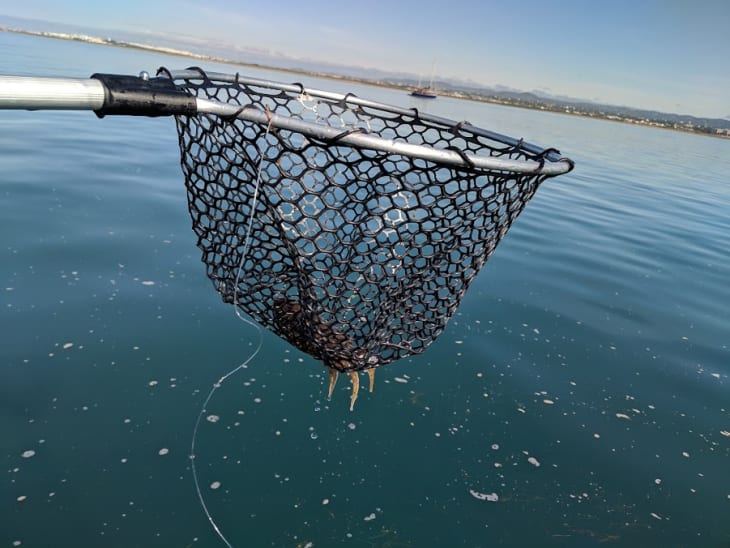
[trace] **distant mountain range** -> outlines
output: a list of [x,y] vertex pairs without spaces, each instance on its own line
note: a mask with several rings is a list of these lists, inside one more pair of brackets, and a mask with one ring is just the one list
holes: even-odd
[[[153,48],[169,48],[181,52],[251,65],[310,73],[320,76],[355,79],[360,81],[408,89],[419,85],[419,77],[413,73],[385,71],[372,67],[363,67],[334,64],[312,59],[295,58],[271,50],[235,46],[227,43],[199,39],[191,36],[171,35],[163,33],[148,34],[106,29],[92,29],[84,27],[0,15],[0,29],[28,31],[34,33],[54,33],[73,34],[98,37],[108,42],[135,45],[143,44]],[[615,105],[600,104],[583,99],[553,95],[538,91],[523,91],[504,86],[486,86],[467,80],[439,78],[433,81],[433,87],[442,95],[494,102],[515,106],[610,119],[724,136],[730,136],[730,115],[726,118],[705,118],[682,114],[675,114]]]

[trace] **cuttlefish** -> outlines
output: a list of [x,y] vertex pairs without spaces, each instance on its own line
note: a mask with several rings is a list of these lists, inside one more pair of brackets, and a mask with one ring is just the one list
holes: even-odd
[[362,364],[365,352],[354,349],[353,341],[345,334],[336,331],[317,314],[312,314],[309,319],[305,318],[301,303],[295,300],[280,299],[274,301],[274,321],[280,334],[296,347],[322,361],[329,370],[328,400],[331,398],[340,372],[347,373],[351,381],[350,411],[352,411],[358,396],[360,386],[358,372],[363,369],[367,372],[369,379],[369,391],[373,392],[374,387],[375,367],[360,367],[356,369],[357,364],[353,364],[353,359]]

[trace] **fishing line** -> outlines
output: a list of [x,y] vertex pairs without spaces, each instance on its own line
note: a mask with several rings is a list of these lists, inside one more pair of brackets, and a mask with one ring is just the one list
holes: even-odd
[[[256,323],[242,315],[238,305],[238,297],[239,283],[249,249],[253,222],[258,199],[264,155],[262,150],[257,169],[251,206],[244,243],[236,274],[233,295],[233,303],[236,316],[242,321],[254,328],[258,337],[257,345],[251,354],[237,366],[229,371],[214,383],[203,403],[196,420],[192,433],[190,457],[192,473],[199,502],[209,522],[216,533],[228,548],[233,548],[214,519],[205,501],[199,480],[196,465],[196,455],[195,451],[198,432],[201,421],[214,394],[227,379],[239,371],[247,368],[249,363],[254,359],[262,348],[263,340],[262,330]],[[271,118],[267,108],[267,116],[269,120],[263,139],[264,143],[269,136],[272,125]]]

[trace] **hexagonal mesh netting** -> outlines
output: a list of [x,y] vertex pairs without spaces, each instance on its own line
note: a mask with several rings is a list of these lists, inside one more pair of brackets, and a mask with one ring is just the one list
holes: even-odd
[[[548,164],[571,162],[552,150],[542,150],[471,126],[355,98],[306,90],[300,85],[278,85],[235,77],[220,80],[201,72],[175,80],[178,87],[198,97],[265,111],[269,124],[203,114],[176,117],[191,215],[208,274],[221,297],[298,348],[337,371],[356,371],[377,367],[426,349],[443,330],[474,278],[543,180],[558,173],[543,169]],[[339,129],[335,138],[324,138],[270,124],[273,116]],[[443,163],[400,151],[403,142],[459,154],[457,163]],[[529,167],[518,170],[479,167],[471,158],[486,157],[518,161]],[[343,142],[354,133],[383,138],[384,147],[355,146]]]

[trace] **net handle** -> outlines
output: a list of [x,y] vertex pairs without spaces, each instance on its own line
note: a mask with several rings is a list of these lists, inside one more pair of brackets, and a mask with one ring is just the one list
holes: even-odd
[[88,79],[15,76],[0,76],[0,109],[51,110],[92,110],[100,117],[108,115],[163,116],[193,114],[197,112],[195,98],[176,88],[173,81],[168,78],[149,78],[149,74],[142,72],[139,77],[123,75],[95,74]]
[[[344,132],[340,129],[262,111],[255,108],[232,105],[195,97],[175,87],[173,78],[201,78],[201,71],[190,71],[170,72],[168,77],[149,78],[148,73],[141,73],[139,77],[121,75],[95,74],[89,79],[12,76],[0,76],[0,109],[51,110],[92,110],[100,117],[108,115],[163,116],[205,113],[230,118],[234,117],[259,124],[300,133],[310,138],[318,139],[335,146],[349,146],[398,154],[464,169],[539,174],[549,176],[561,175],[573,170],[573,162],[550,150],[546,150],[462,123],[460,127],[512,146],[519,146],[535,154],[542,154],[541,160],[515,160],[499,157],[468,155],[458,151],[434,148],[390,139],[358,131]],[[306,89],[296,84],[288,85],[242,78],[238,75],[208,73],[206,77],[228,81],[238,81],[308,94],[313,96],[350,102],[357,105],[384,108],[392,112],[418,116],[418,111],[401,109],[353,97]],[[430,121],[454,127],[454,121],[428,116]]]
[[14,76],[0,76],[0,109],[51,110],[97,110],[103,107],[105,96],[104,87],[100,80],[61,78]]

